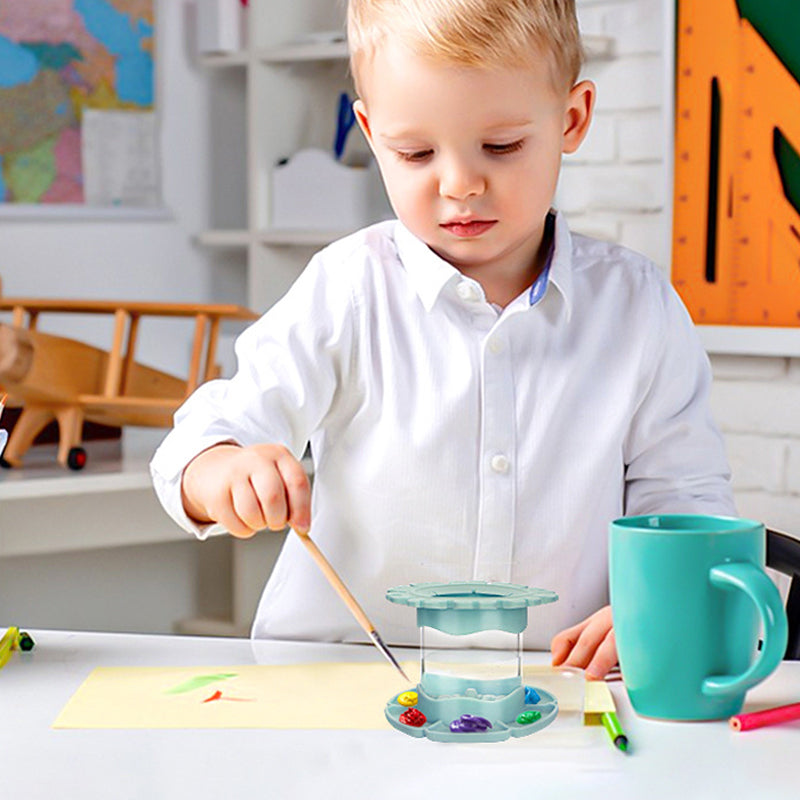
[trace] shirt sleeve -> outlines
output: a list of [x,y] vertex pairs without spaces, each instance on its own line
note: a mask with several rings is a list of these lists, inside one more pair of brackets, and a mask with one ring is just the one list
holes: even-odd
[[328,411],[340,380],[346,379],[352,356],[354,329],[352,291],[345,281],[330,279],[322,252],[312,260],[286,295],[262,317],[240,335],[236,342],[237,371],[231,379],[210,381],[200,386],[176,412],[172,429],[154,455],[149,468],[156,493],[167,512],[180,526],[202,538],[223,529],[217,525],[199,526],[185,514],[181,499],[181,478],[186,465],[200,452],[222,442],[233,442],[243,446],[265,443],[284,444],[298,459],[302,456],[310,434]]
[[653,335],[647,352],[653,359],[645,367],[648,376],[625,443],[625,515],[656,513],[702,513],[728,515],[736,515],[723,439],[712,419],[709,403],[712,370],[691,318],[674,290],[666,281],[660,280],[653,299]]

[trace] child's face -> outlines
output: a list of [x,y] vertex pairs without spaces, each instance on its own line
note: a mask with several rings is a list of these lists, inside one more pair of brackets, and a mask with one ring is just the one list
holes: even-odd
[[418,57],[397,45],[389,44],[376,53],[363,78],[363,99],[356,102],[356,113],[378,161],[392,206],[404,225],[443,258],[475,279],[529,279],[538,267],[536,256],[557,183],[562,153],[575,151],[585,134],[591,114],[594,86],[584,81],[569,91],[558,92],[551,84],[547,67],[483,69],[442,65]]

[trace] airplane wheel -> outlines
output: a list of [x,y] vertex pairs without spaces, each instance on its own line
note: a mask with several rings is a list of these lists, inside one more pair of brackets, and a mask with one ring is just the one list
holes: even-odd
[[69,450],[67,460],[67,466],[72,470],[77,471],[83,469],[87,461],[87,454],[84,448],[78,447],[74,447]]

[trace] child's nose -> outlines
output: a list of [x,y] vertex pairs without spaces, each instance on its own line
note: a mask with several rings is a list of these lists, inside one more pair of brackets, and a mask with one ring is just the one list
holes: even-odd
[[482,174],[465,161],[449,162],[443,169],[439,179],[439,195],[444,198],[461,200],[482,194],[485,190],[485,180]]

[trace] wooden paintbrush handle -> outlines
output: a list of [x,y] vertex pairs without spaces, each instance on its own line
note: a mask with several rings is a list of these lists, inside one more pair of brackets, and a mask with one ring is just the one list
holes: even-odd
[[301,533],[296,531],[299,537],[310,553],[326,578],[347,606],[364,631],[370,635],[376,630],[362,608],[314,542],[310,538],[307,533]]

